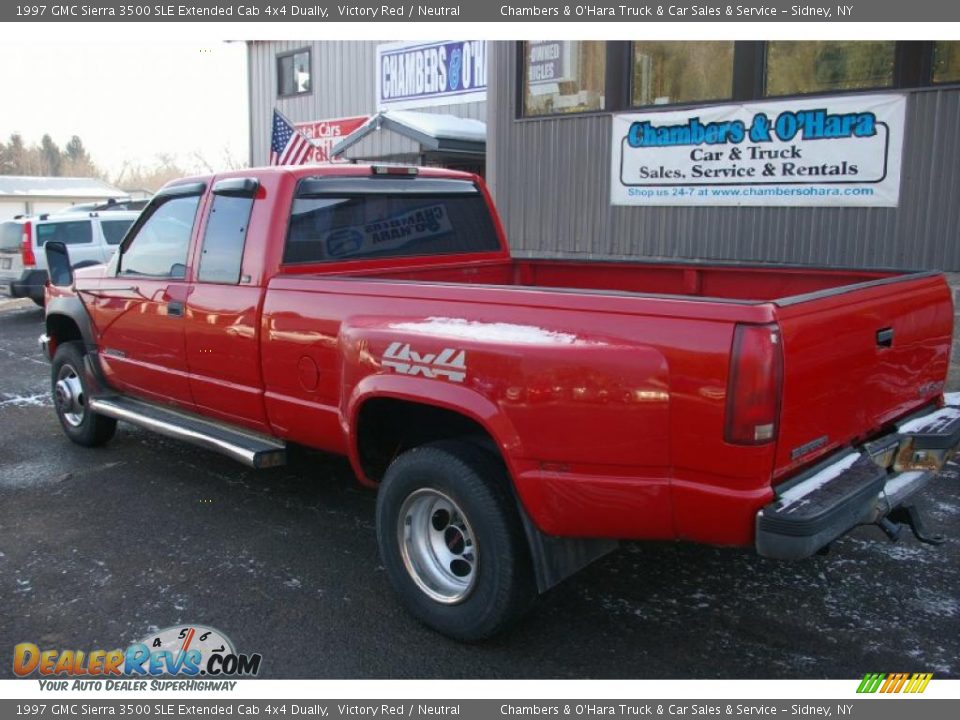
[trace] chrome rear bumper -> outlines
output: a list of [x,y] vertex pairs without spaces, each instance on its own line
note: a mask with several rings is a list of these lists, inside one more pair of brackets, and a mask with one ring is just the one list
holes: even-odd
[[776,499],[757,513],[755,523],[757,552],[763,556],[781,559],[797,559],[810,556],[858,525],[877,523],[889,534],[891,525],[888,516],[926,486],[960,446],[960,408],[947,406],[906,419],[899,424],[896,432],[859,448],[849,448],[830,457],[779,488]]

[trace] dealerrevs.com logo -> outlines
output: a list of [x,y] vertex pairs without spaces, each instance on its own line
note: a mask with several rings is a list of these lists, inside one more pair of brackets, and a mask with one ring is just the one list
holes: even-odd
[[933,673],[907,673],[867,673],[861,681],[856,693],[881,693],[885,694],[898,693],[914,694],[923,693],[933,677]]
[[[263,658],[259,653],[245,654],[236,652],[234,645],[225,635],[216,629],[200,625],[172,626],[151,634],[124,649],[88,650],[45,648],[29,642],[18,643],[14,648],[13,669],[16,677],[66,678],[75,679],[72,687],[67,680],[47,682],[49,689],[146,689],[146,682],[131,683],[117,678],[150,678],[171,677],[195,679],[199,677],[214,679],[257,676]],[[211,682],[195,689],[216,689]]]

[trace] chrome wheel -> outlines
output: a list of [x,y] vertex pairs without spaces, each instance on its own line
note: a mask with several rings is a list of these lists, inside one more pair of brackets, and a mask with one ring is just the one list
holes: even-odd
[[474,533],[464,513],[450,497],[436,490],[425,488],[411,493],[404,501],[399,511],[398,542],[406,570],[421,590],[435,601],[445,604],[455,604],[463,601],[474,588],[477,574],[477,545]]
[[54,388],[54,399],[57,410],[70,427],[78,427],[83,423],[86,413],[86,399],[80,377],[71,364],[65,364],[60,368]]

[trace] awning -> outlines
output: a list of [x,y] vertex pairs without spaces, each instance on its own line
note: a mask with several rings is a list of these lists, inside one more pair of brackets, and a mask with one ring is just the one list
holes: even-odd
[[460,155],[484,155],[486,144],[486,124],[481,121],[444,114],[399,110],[384,110],[374,115],[364,124],[334,145],[331,150],[331,156],[343,155],[346,151],[360,143],[363,139],[380,130],[394,133],[419,146],[420,153],[436,153]]

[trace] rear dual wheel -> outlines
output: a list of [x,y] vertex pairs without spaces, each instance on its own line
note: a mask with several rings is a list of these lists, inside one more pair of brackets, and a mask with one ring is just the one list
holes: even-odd
[[423,623],[443,634],[459,640],[474,641],[488,638],[507,628],[527,610],[536,594],[531,563],[518,510],[509,489],[506,473],[500,460],[481,448],[466,442],[446,441],[415,448],[400,455],[389,468],[382,482],[377,503],[377,530],[379,549],[390,581],[406,608]]

